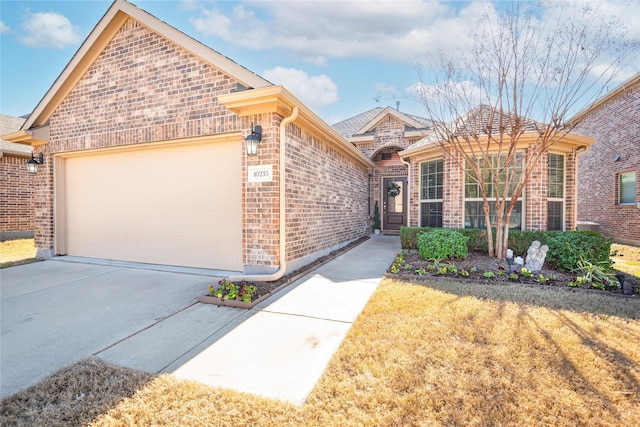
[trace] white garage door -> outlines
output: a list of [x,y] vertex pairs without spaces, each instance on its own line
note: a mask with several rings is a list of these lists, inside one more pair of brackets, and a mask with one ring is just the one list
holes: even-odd
[[159,264],[242,271],[241,176],[241,144],[237,142],[213,142],[207,144],[162,146],[134,151],[128,150],[113,151],[67,158],[64,169],[66,232],[66,253],[70,255]]

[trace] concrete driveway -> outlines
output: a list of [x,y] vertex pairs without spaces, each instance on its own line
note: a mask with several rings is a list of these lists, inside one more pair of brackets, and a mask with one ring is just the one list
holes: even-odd
[[195,380],[209,385],[234,389],[301,405],[320,377],[330,359],[375,289],[400,247],[398,236],[376,236],[332,260],[249,310],[195,303],[198,295],[205,294],[207,285],[218,280],[215,276],[202,276],[203,271],[181,272],[161,272],[123,266],[103,266],[72,263],[54,260],[0,270],[1,294],[0,388],[2,397],[18,392],[57,370],[83,358],[93,355],[109,362],[153,373],[170,373],[180,378]]
[[[165,319],[170,318],[196,302],[197,296],[204,293],[208,284],[218,280],[214,277],[130,268],[72,263],[52,260],[0,270],[0,332],[0,393],[3,398],[35,383],[56,370],[88,356],[98,355],[115,344],[122,342]],[[223,324],[243,314],[243,311],[221,309],[216,314],[216,322]],[[165,351],[152,356],[158,363],[168,365],[185,351],[184,346],[177,356]],[[188,329],[175,337],[181,344],[194,345],[202,340],[196,337],[196,343],[190,344]],[[170,348],[176,344],[169,336],[163,347]],[[137,355],[154,349],[136,348]]]

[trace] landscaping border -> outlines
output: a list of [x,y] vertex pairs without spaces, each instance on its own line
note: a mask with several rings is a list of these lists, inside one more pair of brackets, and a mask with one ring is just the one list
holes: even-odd
[[247,309],[251,309],[256,305],[270,297],[306,275],[316,270],[337,257],[350,250],[367,241],[371,237],[362,237],[341,248],[334,251],[303,267],[278,280],[284,282],[275,288],[269,291],[250,303],[236,300],[229,300],[207,295],[198,296],[198,302],[220,306]]

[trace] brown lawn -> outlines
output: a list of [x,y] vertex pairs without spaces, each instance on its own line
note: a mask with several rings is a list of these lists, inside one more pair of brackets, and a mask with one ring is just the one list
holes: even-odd
[[3,268],[35,261],[36,251],[34,244],[34,239],[30,238],[26,238],[24,239],[17,239],[4,241],[0,242],[0,268]]
[[448,283],[413,284],[385,278],[364,309],[302,408],[237,392],[213,388],[165,375],[151,377],[91,360],[78,364],[2,402],[0,417],[1,425],[74,425],[111,426],[131,425],[230,426],[373,426],[481,425],[530,426],[566,425],[579,426],[640,426],[640,298],[628,298],[564,288]]

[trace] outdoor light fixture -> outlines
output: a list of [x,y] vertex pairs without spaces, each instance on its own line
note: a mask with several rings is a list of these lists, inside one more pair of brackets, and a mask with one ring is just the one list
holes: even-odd
[[257,148],[259,143],[262,139],[262,130],[260,125],[254,127],[252,122],[252,133],[245,138],[246,150],[248,156],[257,156]]
[[27,168],[28,173],[33,174],[37,173],[39,165],[43,164],[44,160],[43,153],[39,153],[38,157],[36,159],[32,151],[32,155],[31,159],[26,162]]

